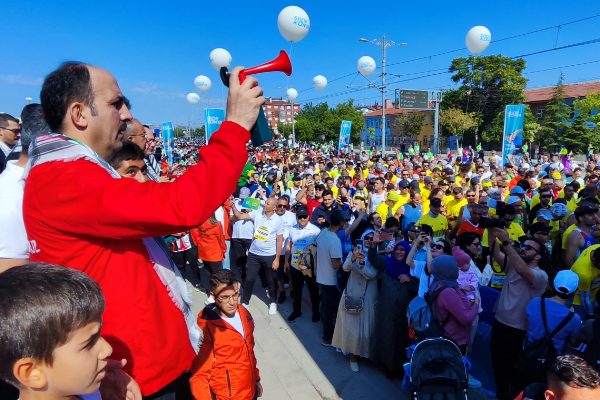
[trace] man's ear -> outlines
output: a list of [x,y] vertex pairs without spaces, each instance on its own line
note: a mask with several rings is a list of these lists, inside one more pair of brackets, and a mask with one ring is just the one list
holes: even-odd
[[88,122],[84,113],[85,106],[81,103],[76,102],[69,105],[68,109],[68,113],[72,123],[79,129],[84,129],[88,127]]
[[47,379],[41,362],[32,358],[22,358],[17,361],[13,367],[13,373],[15,377],[20,383],[22,385],[28,388],[35,389],[43,389],[47,384]]

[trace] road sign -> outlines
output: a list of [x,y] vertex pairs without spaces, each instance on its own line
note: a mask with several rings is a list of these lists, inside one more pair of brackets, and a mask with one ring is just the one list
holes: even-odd
[[401,90],[397,89],[396,92],[396,98],[398,102],[400,109],[418,109],[425,110],[430,109],[429,102],[429,92],[420,90]]

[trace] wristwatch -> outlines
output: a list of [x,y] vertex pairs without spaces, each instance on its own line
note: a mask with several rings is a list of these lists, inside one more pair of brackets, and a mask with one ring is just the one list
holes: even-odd
[[504,246],[508,246],[512,244],[512,241],[510,240],[506,240],[502,242],[503,247]]

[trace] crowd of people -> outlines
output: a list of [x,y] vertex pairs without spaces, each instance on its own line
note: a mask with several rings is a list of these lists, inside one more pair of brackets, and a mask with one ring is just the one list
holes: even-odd
[[[583,388],[598,395],[600,316],[597,298],[600,281],[599,207],[600,153],[579,164],[565,151],[532,159],[526,153],[505,163],[493,150],[487,157],[481,149],[434,154],[414,146],[383,155],[372,149],[339,151],[335,146],[303,143],[292,148],[279,144],[252,147],[249,132],[265,99],[254,77],[230,87],[226,120],[207,145],[177,140],[171,165],[161,150],[167,145],[129,112],[130,105],[110,72],[80,63],[64,63],[44,80],[39,103],[26,106],[19,119],[0,113],[0,161],[4,170],[0,176],[0,327],[1,379],[19,388],[21,400],[34,399],[43,387],[50,397],[82,395],[86,399],[137,399],[167,400],[189,398],[250,400],[263,395],[254,350],[254,324],[248,307],[258,282],[267,290],[269,315],[278,314],[278,305],[291,300],[294,310],[284,317],[291,323],[304,323],[302,311],[303,288],[306,284],[312,312],[311,323],[322,323],[322,345],[336,350],[330,357],[348,357],[351,372],[359,373],[362,358],[383,365],[389,379],[403,379],[408,348],[415,339],[407,311],[414,298],[431,302],[446,337],[452,340],[466,358],[483,349],[473,348],[480,313],[490,306],[495,314],[489,348],[499,400],[512,400],[540,381],[523,374],[519,363],[537,342],[550,336],[556,353],[545,398],[566,399],[555,382],[574,382],[579,371],[588,378]],[[206,306],[197,318],[192,314],[189,285],[207,294]],[[499,291],[496,305],[482,304],[482,290]],[[202,283],[201,267],[209,274],[209,282]],[[482,386],[469,374],[469,387]],[[63,378],[73,373],[76,383]]]

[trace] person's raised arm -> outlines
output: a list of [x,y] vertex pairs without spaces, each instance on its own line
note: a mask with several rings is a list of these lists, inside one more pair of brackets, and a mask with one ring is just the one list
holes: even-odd
[[[533,285],[535,277],[533,270],[529,267],[517,252],[511,244],[503,246],[506,254],[505,257],[508,257],[508,262],[511,268],[515,270],[529,285]],[[495,236],[504,243],[510,239],[509,235],[507,231],[496,228],[488,230],[495,230]],[[498,263],[502,265],[499,260],[495,257]]]
[[497,229],[488,228],[488,244],[490,251],[493,251],[492,256],[500,266],[504,266],[505,262],[505,255],[500,251],[500,247],[496,240],[496,235]]
[[360,224],[360,223],[365,215],[365,211],[366,210],[362,209],[358,212],[358,215],[353,222],[353,223],[349,228],[345,230],[345,236],[348,236],[357,229]]
[[237,207],[234,206],[233,205],[232,210],[234,214],[235,220],[251,220],[252,218],[250,214],[248,213],[243,213],[238,210]]
[[419,236],[414,240],[412,244],[411,249],[407,256],[406,263],[410,268],[415,268],[414,259],[414,257],[417,251],[418,246],[423,240],[422,236]]
[[567,240],[567,246],[566,250],[564,254],[564,260],[563,260],[568,268],[571,268],[575,262],[575,257],[578,250],[585,242],[583,238],[579,232],[571,232],[571,233]]
[[307,204],[307,187],[305,183],[297,194],[295,199],[297,203],[303,204],[305,207]]

